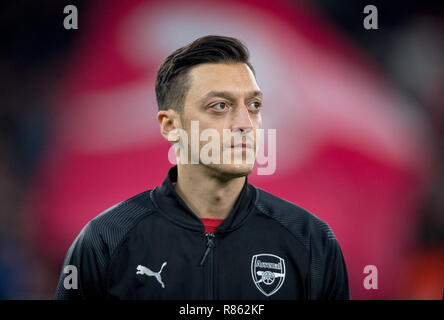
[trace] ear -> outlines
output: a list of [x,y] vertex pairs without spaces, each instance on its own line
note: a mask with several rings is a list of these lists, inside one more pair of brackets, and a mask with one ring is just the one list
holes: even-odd
[[180,137],[177,131],[181,128],[178,114],[175,110],[169,109],[167,110],[162,110],[158,112],[157,117],[159,123],[162,136],[168,141],[173,143],[179,141]]

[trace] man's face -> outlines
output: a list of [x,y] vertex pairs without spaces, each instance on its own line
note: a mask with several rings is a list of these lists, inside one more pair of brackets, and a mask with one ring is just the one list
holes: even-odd
[[[187,94],[183,111],[181,118],[184,128],[188,135],[188,150],[200,159],[199,164],[211,168],[214,172],[227,178],[247,175],[252,171],[254,164],[254,159],[257,149],[256,130],[262,127],[262,122],[260,110],[262,104],[262,95],[251,70],[246,64],[242,63],[229,64],[223,63],[212,64],[208,63],[195,66],[189,72],[190,88]],[[219,150],[220,160],[219,164],[212,163],[206,164],[202,163],[202,148],[213,140],[203,141],[199,140],[199,151],[192,148],[191,143],[192,138],[191,121],[198,121],[199,127],[199,138],[201,132],[207,129],[212,129],[217,132],[220,138]],[[230,151],[231,148],[231,159],[224,158],[224,152]],[[239,142],[246,144],[243,148],[235,146]],[[242,164],[237,164],[234,160],[235,154]],[[212,151],[205,153],[212,155]],[[248,156],[251,161],[246,161]],[[227,133],[231,133],[231,138]]]

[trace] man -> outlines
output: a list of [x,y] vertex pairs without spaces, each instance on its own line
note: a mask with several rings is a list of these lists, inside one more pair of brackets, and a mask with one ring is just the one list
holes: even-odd
[[[256,81],[255,72],[249,61],[248,49],[236,38],[217,36],[207,36],[198,39],[170,55],[159,69],[156,84],[156,95],[159,108],[158,119],[162,136],[176,146],[177,166],[172,167],[162,185],[152,190],[146,191],[112,207],[89,222],[80,233],[69,250],[63,267],[74,266],[78,273],[76,290],[66,280],[67,274],[62,272],[56,294],[57,299],[102,298],[137,299],[350,299],[347,273],[341,249],[330,227],[317,217],[300,207],[270,194],[248,183],[247,177],[253,168],[252,154],[256,153],[258,141],[256,133],[261,127],[262,93]],[[199,138],[206,130],[212,132],[213,148],[204,153],[205,145]],[[198,124],[198,149],[192,142]]]

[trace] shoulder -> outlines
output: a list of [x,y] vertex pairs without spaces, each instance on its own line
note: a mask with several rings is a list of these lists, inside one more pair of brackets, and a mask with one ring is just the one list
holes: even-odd
[[256,208],[263,214],[273,219],[287,229],[297,238],[303,243],[304,247],[308,249],[312,241],[314,241],[325,245],[331,240],[336,240],[335,236],[328,223],[324,221],[312,213],[298,205],[274,195],[260,188],[256,187]]
[[105,228],[110,227],[115,227],[124,228],[129,226],[140,218],[146,216],[154,210],[151,199],[151,194],[152,190],[147,190],[112,206],[102,212],[89,222],[99,227],[101,226]]
[[102,250],[106,250],[110,256],[120,242],[124,239],[128,232],[142,220],[150,215],[155,211],[151,201],[151,190],[147,190],[112,206],[99,214],[87,223],[80,233],[79,238],[89,246],[94,246],[97,250],[100,246]]
[[119,203],[107,209],[86,224],[74,241],[69,249],[64,262],[64,266],[73,265],[83,272],[80,273],[79,290],[67,291],[64,287],[64,273],[60,276],[56,294],[56,299],[71,299],[89,297],[102,297],[105,291],[107,270],[110,261],[118,245],[125,239],[128,232],[142,220],[153,212],[151,204],[150,195],[152,190],[148,190]]

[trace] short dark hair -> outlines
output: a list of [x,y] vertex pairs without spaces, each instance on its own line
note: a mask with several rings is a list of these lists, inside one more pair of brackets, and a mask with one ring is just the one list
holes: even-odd
[[238,39],[231,37],[212,35],[208,35],[203,37],[199,38],[187,45],[178,49],[168,56],[159,69],[157,74],[155,87],[158,110],[162,110],[173,109],[182,112],[185,98],[190,86],[188,75],[188,71],[194,66],[205,63],[246,63],[255,76],[255,71],[249,61],[249,52],[247,47]]

